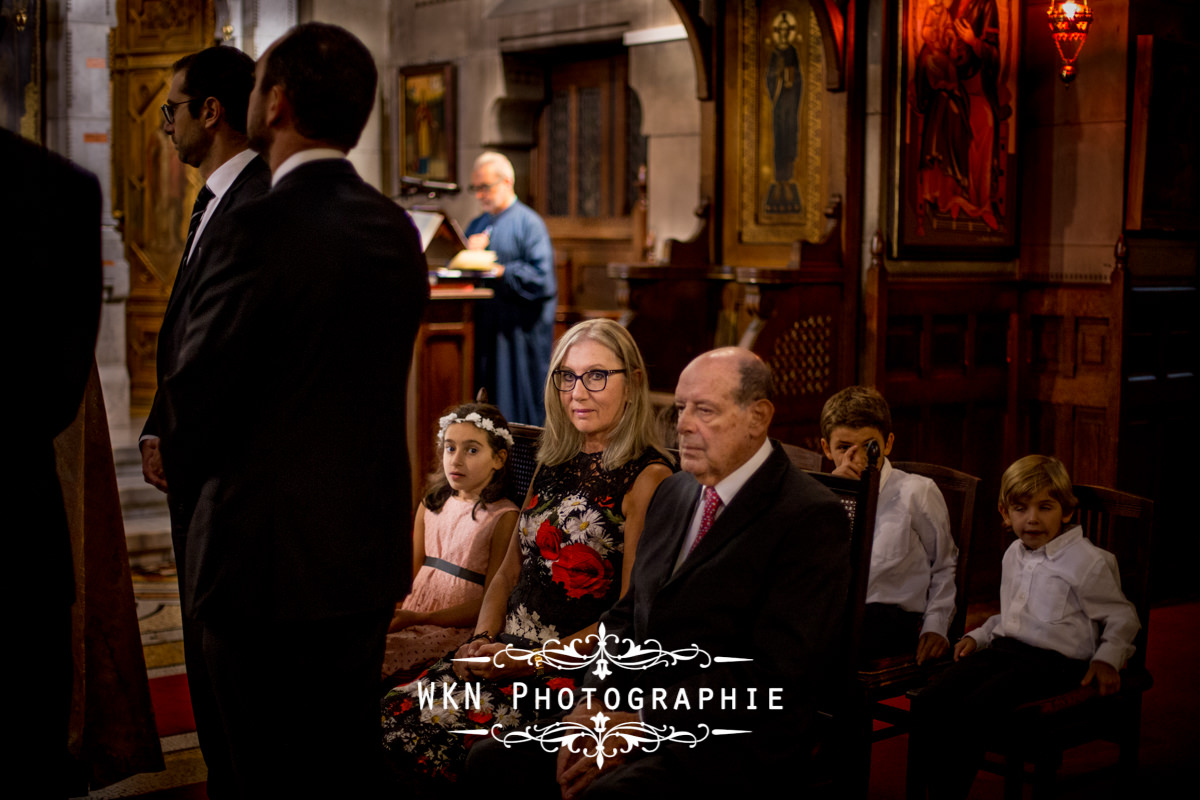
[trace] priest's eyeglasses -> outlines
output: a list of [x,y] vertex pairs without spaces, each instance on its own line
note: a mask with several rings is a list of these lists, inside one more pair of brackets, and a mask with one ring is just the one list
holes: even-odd
[[568,370],[561,369],[552,371],[551,378],[554,386],[561,392],[569,392],[575,388],[577,381],[582,381],[584,388],[591,392],[598,392],[605,389],[610,375],[627,373],[627,369],[604,370],[600,369],[590,370],[580,375]]
[[181,101],[173,103],[169,101],[162,104],[161,111],[167,124],[173,125],[175,118],[175,108],[191,102],[191,98]]

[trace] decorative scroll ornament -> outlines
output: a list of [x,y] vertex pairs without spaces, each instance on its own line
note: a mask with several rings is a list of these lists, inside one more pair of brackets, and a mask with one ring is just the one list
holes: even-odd
[[1051,33],[1064,64],[1060,73],[1061,80],[1068,85],[1075,79],[1077,71],[1074,64],[1087,37],[1093,16],[1086,0],[1053,0],[1046,12]]
[[[608,633],[602,622],[597,632],[582,640],[564,647],[559,639],[548,639],[539,650],[526,650],[509,645],[493,655],[462,658],[454,661],[485,663],[490,660],[496,667],[504,668],[499,656],[540,668],[546,665],[562,671],[583,669],[594,663],[594,674],[603,681],[612,673],[610,665],[629,670],[645,670],[661,665],[671,666],[684,661],[698,660],[699,667],[706,668],[714,663],[746,662],[754,659],[711,655],[694,644],[677,650],[665,650],[657,640],[651,639],[640,645],[628,637],[623,640],[626,644],[624,652],[615,652],[622,640],[617,635]],[[581,653],[576,648],[576,644],[597,643],[590,653]]]
[[501,733],[502,725],[497,724],[492,727],[492,734],[507,747],[530,741],[537,742],[545,752],[557,752],[560,746],[566,746],[571,751],[596,760],[597,768],[603,769],[605,760],[630,752],[636,748],[653,753],[663,742],[673,742],[693,747],[711,735],[736,734],[744,731],[713,729],[702,723],[700,733],[676,730],[672,725],[658,727],[639,722],[622,722],[610,728],[605,727],[610,718],[601,711],[589,718],[595,726],[591,728],[576,722],[560,722]]

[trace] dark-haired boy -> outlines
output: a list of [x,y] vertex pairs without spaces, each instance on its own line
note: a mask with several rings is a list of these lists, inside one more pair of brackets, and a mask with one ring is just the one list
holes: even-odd
[[895,443],[889,406],[881,394],[871,387],[849,386],[827,400],[821,413],[822,449],[835,466],[832,474],[857,479],[867,464],[866,445],[874,440],[883,456],[863,634],[863,658],[868,659],[911,652],[915,649],[917,664],[949,652],[948,628],[955,611],[955,573],[958,551],[950,535],[948,512],[943,496],[932,480],[895,469],[886,458]]

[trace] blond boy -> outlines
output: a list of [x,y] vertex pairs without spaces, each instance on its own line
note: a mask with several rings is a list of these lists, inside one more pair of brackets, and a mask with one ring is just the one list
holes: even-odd
[[1121,592],[1115,556],[1086,540],[1079,526],[1068,527],[1077,503],[1067,471],[1057,459],[1031,454],[1012,464],[1002,477],[999,509],[1006,525],[1018,537],[1004,554],[1001,590],[1001,612],[967,635],[954,648],[955,663],[921,694],[915,704],[914,746],[928,783],[930,797],[967,797],[983,749],[982,730],[996,728],[1005,714],[1020,704],[1094,682],[1102,696],[1119,690],[1121,669],[1133,651],[1133,638],[1141,627],[1134,608]]

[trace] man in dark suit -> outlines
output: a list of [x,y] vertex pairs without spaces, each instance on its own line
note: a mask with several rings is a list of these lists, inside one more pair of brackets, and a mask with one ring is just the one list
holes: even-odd
[[[597,689],[590,709],[583,702],[565,720],[593,728],[637,722],[701,734],[705,726],[739,733],[709,737],[692,748],[673,742],[615,753],[610,739],[603,769],[581,752],[559,751],[556,787],[551,783],[549,770],[531,766],[519,772],[547,777],[540,785],[523,784],[533,796],[548,796],[558,788],[564,797],[713,797],[745,790],[747,774],[801,779],[811,745],[816,699],[844,609],[849,575],[847,516],[834,495],[793,466],[779,444],[766,438],[773,412],[770,369],[747,349],[725,348],[701,355],[682,372],[676,391],[681,472],[662,482],[649,507],[628,592],[601,621],[609,635],[608,653],[623,653],[628,641],[669,651],[697,646],[713,657],[733,657],[736,661],[706,664],[704,659],[685,660],[673,666],[630,671],[614,663],[604,679],[589,671],[587,687]],[[535,745],[518,745],[508,752],[484,741],[471,747],[470,777],[514,773],[499,760],[538,754]],[[665,689],[666,709],[650,703],[654,689]],[[609,688],[623,704],[601,707]],[[641,709],[628,703],[640,689]],[[690,706],[684,709],[677,700],[682,690]]]
[[198,299],[164,377],[164,410],[177,424],[164,432],[163,455],[174,485],[173,464],[184,463],[197,497],[188,526],[184,609],[204,625],[203,650],[229,743],[238,796],[369,796],[378,735],[377,687],[386,631],[394,605],[407,589],[411,568],[408,533],[411,516],[405,402],[413,342],[428,295],[425,264],[415,228],[405,212],[362,181],[344,155],[357,143],[375,100],[376,68],[362,42],[339,27],[309,22],[286,33],[258,60],[247,125],[252,146],[265,156],[272,171],[272,191],[216,223]]
[[[160,331],[157,358],[158,381],[161,386],[167,366],[177,360],[177,349],[192,312],[200,302],[199,289],[209,268],[209,241],[213,224],[249,201],[265,195],[271,183],[267,164],[248,147],[246,120],[250,93],[254,84],[254,60],[232,47],[213,47],[178,59],[163,109],[165,132],[170,135],[182,162],[198,169],[205,182],[194,206],[187,239]],[[175,422],[164,417],[158,392],[139,441],[145,481],[168,494],[174,548],[182,596],[187,594],[186,544],[187,528],[195,501],[196,483],[187,476],[187,463],[164,464],[160,446],[160,431]],[[208,770],[208,792],[213,797],[224,797],[232,776],[222,724],[212,696],[201,647],[201,628],[193,616],[183,615],[185,661],[199,742]]]
[[[659,797],[671,789],[708,797],[744,788],[746,773],[795,777],[802,772],[809,752],[816,699],[845,604],[849,570],[847,516],[833,494],[792,466],[782,447],[766,438],[773,412],[770,369],[748,350],[725,348],[701,355],[682,371],[676,391],[681,472],[664,482],[650,505],[629,592],[602,621],[613,634],[641,644],[653,639],[669,650],[696,645],[713,655],[749,659],[703,667],[700,660],[685,661],[674,667],[641,671],[615,669],[612,683],[617,687],[665,687],[671,702],[666,709],[647,707],[639,712],[643,723],[699,732],[702,725],[746,732],[709,739],[692,748],[669,742],[650,754],[640,749],[607,761],[602,771],[589,759],[560,750],[558,776],[565,798],[586,792],[588,797]],[[607,728],[640,716],[619,710],[610,711]],[[574,715],[592,726],[597,708],[577,710]],[[703,689],[713,690],[715,699],[703,708],[697,707]],[[693,705],[682,709],[674,701],[682,688]],[[720,701],[722,690],[739,689],[728,705]],[[772,689],[782,689],[773,709]]]

